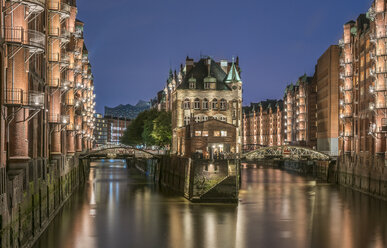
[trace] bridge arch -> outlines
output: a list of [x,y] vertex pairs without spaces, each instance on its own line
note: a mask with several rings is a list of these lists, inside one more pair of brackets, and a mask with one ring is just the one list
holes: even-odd
[[304,147],[292,146],[273,146],[271,147],[263,147],[253,151],[243,154],[242,157],[247,160],[262,160],[267,159],[290,160],[305,160],[324,161],[328,161],[332,158],[328,155],[314,150],[309,148]]
[[106,145],[98,147],[88,152],[83,155],[84,158],[93,158],[91,157],[100,158],[127,158],[131,157],[142,158],[153,158],[157,156],[157,154],[154,154],[150,152],[133,147],[119,144],[120,145]]

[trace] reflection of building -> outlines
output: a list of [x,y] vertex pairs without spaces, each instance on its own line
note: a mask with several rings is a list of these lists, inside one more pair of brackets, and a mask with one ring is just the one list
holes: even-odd
[[334,156],[338,156],[339,119],[339,115],[338,113],[339,107],[339,48],[337,45],[333,45],[318,59],[315,76],[317,81],[317,150]]
[[109,143],[118,144],[120,143],[120,139],[123,135],[128,126],[130,125],[131,121],[132,120],[120,117],[115,117],[105,116],[104,119],[106,121],[107,125],[107,142]]
[[262,146],[275,146],[283,144],[283,115],[282,111],[283,107],[283,100],[267,100],[257,103],[251,103],[250,106],[243,108],[243,150],[246,151],[250,150],[254,150]]
[[95,114],[95,119],[96,119],[95,123],[95,127],[94,132],[95,142],[97,146],[104,145],[107,143],[108,139],[108,123],[106,119],[101,116],[103,115],[99,114]]
[[313,147],[316,146],[316,89],[315,80],[311,77],[301,76],[295,85],[291,84],[287,86],[285,91],[284,102],[285,136],[284,142],[287,144]]
[[[205,141],[208,139],[200,139],[205,143],[199,146],[202,148],[194,150],[183,145],[188,143],[184,140],[190,135],[188,127],[193,122],[206,122],[212,119],[219,120],[219,121],[212,121],[204,125],[208,131],[221,129],[226,126],[219,123],[221,121],[229,124],[235,128],[236,136],[232,144],[226,141],[226,137],[221,136],[217,138],[218,146],[223,144],[224,148],[229,145],[231,153],[239,153],[241,150],[241,115],[242,93],[242,83],[239,74],[239,70],[238,63],[230,63],[224,60],[217,62],[210,58],[203,58],[194,63],[193,59],[187,58],[184,73],[185,76],[173,92],[169,99],[173,99],[172,105],[172,127],[173,131],[172,146],[172,152],[181,155],[190,156],[192,152],[208,153],[212,151],[210,145]],[[215,125],[215,127],[211,127],[207,125]],[[191,125],[195,128],[198,125]],[[196,145],[190,147],[197,147]]]

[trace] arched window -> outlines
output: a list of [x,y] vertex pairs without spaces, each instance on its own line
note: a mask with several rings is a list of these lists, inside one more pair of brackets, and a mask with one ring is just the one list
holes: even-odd
[[208,100],[205,98],[202,102],[202,109],[208,109]]
[[190,109],[190,100],[189,99],[185,99],[184,102],[184,106],[183,104],[184,109]]
[[225,99],[221,99],[220,104],[220,110],[226,110],[227,108],[227,101]]
[[197,97],[194,102],[194,109],[200,109],[200,101]]
[[217,99],[213,99],[212,102],[212,109],[217,109],[218,108],[218,104]]

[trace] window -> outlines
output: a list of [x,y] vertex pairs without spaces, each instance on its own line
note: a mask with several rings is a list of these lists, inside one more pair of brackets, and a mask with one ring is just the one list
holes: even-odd
[[195,116],[195,120],[196,124],[198,122],[200,122],[200,116]]
[[196,87],[196,82],[194,81],[190,81],[189,84],[189,88],[191,89],[195,89]]
[[194,109],[200,109],[200,101],[197,97],[194,102]]
[[223,98],[220,102],[220,109],[222,110],[226,110],[227,106],[227,101],[224,99]]
[[202,134],[203,137],[208,137],[208,131],[203,131]]
[[210,89],[210,83],[209,82],[205,82],[204,85],[205,90],[206,89]]
[[185,100],[183,105],[184,109],[190,109],[190,103],[189,99],[187,99]]
[[220,137],[220,131],[214,131],[214,137]]
[[195,136],[198,137],[202,136],[202,132],[200,131],[195,131]]
[[202,109],[208,109],[208,100],[205,98],[202,103]]
[[184,119],[184,125],[189,125],[190,121],[190,117],[189,116],[185,116]]
[[203,121],[207,121],[208,120],[208,116],[203,116]]
[[227,137],[227,131],[221,131],[221,136],[223,137]]
[[217,109],[217,99],[213,99],[212,104],[212,109]]

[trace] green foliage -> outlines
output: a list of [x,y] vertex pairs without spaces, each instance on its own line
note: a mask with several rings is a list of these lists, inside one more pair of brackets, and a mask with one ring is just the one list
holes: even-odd
[[172,136],[171,118],[171,114],[167,112],[163,111],[160,112],[154,109],[150,109],[140,113],[135,120],[134,119],[121,138],[121,143],[128,145],[143,145],[152,146],[150,145],[166,146],[170,145]]
[[153,121],[153,130],[151,134],[154,140],[156,145],[161,146],[167,146],[171,144],[172,136],[171,114],[170,112],[166,112],[164,111],[159,113],[158,117]]

